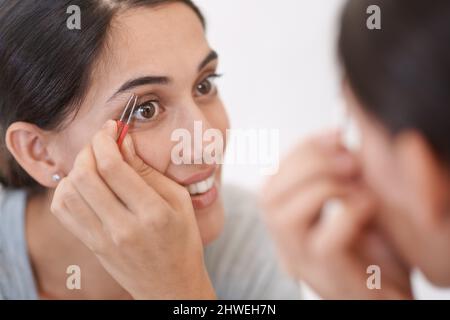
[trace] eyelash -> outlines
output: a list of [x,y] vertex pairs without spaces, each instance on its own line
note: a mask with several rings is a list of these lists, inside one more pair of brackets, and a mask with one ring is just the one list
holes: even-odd
[[195,86],[195,91],[197,91],[198,90],[200,85],[204,83],[205,81],[209,81],[212,87],[211,88],[210,92],[209,92],[205,94],[200,93],[198,96],[206,96],[211,94],[211,92],[216,93],[217,91],[217,87],[215,84],[215,80],[223,76],[222,75],[222,74],[213,73],[205,78]]

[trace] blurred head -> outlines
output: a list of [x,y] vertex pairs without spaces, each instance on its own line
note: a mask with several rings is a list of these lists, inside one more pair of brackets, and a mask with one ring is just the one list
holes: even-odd
[[[6,1],[0,0],[0,114],[2,142],[1,167],[3,184],[12,188],[24,188],[37,192],[47,192],[56,186],[52,178],[53,173],[68,174],[78,153],[91,139],[108,119],[118,119],[132,93],[139,95],[138,106],[130,133],[134,140],[137,153],[145,162],[175,181],[186,186],[197,183],[213,176],[218,189],[220,182],[220,167],[208,165],[175,165],[171,160],[171,151],[176,142],[170,141],[173,130],[183,128],[194,134],[194,121],[202,121],[203,130],[214,128],[224,132],[228,126],[227,116],[214,83],[219,58],[206,41],[203,16],[190,0],[128,0]],[[208,243],[219,235],[223,222],[223,209],[220,197],[210,192],[207,197],[198,194],[192,198],[203,242]],[[66,11],[70,5],[78,5],[81,10],[81,30],[69,30],[65,24],[69,16]]]
[[[344,91],[351,111],[358,122],[362,137],[362,147],[361,154],[367,182],[380,198],[383,208],[379,218],[382,228],[403,257],[411,266],[420,268],[431,281],[439,285],[450,285],[450,150],[450,2],[445,0],[428,1],[416,0],[352,0],[347,3],[342,17],[339,50],[344,72]],[[367,9],[371,5],[378,5],[381,10],[382,30],[370,30],[366,27]]]

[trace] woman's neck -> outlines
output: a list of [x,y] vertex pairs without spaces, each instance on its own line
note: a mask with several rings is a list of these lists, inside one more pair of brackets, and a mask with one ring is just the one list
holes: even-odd
[[[50,211],[50,204],[54,193],[50,190],[47,194],[33,195],[28,198],[26,209],[26,235],[29,253],[39,294],[44,298],[59,299],[127,299],[131,298],[127,292],[107,273],[93,253],[79,240],[68,231]],[[66,283],[70,274],[66,273],[67,268],[72,265],[80,266],[81,273],[81,290],[71,290],[67,288]]]

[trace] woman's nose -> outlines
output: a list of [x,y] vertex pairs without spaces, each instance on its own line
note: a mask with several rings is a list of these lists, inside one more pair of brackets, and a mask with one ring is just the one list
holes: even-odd
[[205,134],[208,130],[213,129],[209,121],[202,111],[194,102],[189,105],[184,107],[185,112],[184,113],[180,124],[180,128],[184,130],[189,135],[190,145],[190,156],[191,164],[204,164],[204,151],[205,147],[212,143],[209,139],[205,139]]

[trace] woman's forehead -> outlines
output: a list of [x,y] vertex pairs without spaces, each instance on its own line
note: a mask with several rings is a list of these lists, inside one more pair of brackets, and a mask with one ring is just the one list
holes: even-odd
[[193,10],[184,4],[176,2],[155,7],[140,7],[131,9],[118,14],[113,20],[109,31],[107,47],[114,53],[122,54],[130,59],[142,57],[153,57],[159,61],[164,61],[165,57],[169,58],[172,56],[192,54],[208,45],[205,37],[205,33],[201,22]]
[[98,72],[97,80],[103,80],[108,81],[108,86],[114,81],[120,82],[127,76],[143,74],[149,74],[161,76],[171,76],[176,77],[177,73],[183,73],[195,71],[199,61],[210,51],[209,45],[206,39],[204,30],[200,20],[191,8],[181,3],[172,3],[156,7],[141,7],[128,10],[118,14],[111,24],[104,52],[100,58]]

